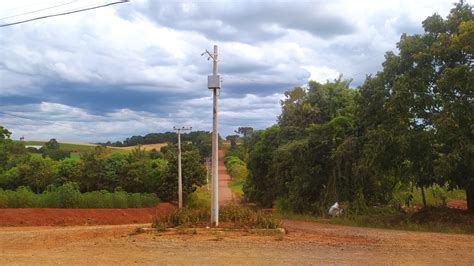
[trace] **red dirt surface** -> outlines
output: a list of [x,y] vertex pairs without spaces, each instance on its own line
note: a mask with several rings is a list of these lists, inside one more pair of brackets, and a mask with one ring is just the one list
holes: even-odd
[[230,175],[228,174],[227,169],[224,163],[224,150],[219,150],[218,156],[218,179],[219,177],[218,184],[218,198],[219,206],[223,206],[231,204],[235,204],[239,202],[237,198],[229,187],[229,182],[232,180]]
[[82,225],[107,225],[130,224],[136,224],[151,223],[153,215],[170,213],[176,207],[168,203],[161,203],[155,207],[147,208],[108,209],[69,209],[47,208],[30,208],[0,209],[0,226],[59,226]]
[[453,208],[458,209],[467,210],[467,201],[465,200],[450,200],[447,205],[448,205],[449,208]]

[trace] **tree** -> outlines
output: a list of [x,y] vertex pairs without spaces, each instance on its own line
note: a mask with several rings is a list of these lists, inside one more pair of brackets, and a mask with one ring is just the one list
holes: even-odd
[[[183,195],[184,200],[185,199],[200,186],[204,185],[206,181],[206,170],[203,164],[202,165],[200,154],[196,149],[182,152]],[[178,197],[178,165],[176,152],[171,152],[171,151],[164,154],[168,162],[165,170],[159,183],[157,194],[162,200],[169,201],[176,201]]]
[[241,159],[245,161],[248,161],[248,157],[249,141],[254,131],[252,127],[240,127],[234,132],[241,135],[242,135],[243,144],[242,142],[243,150],[243,155]]
[[434,35],[434,41],[430,47],[430,51],[434,59],[434,66],[437,79],[434,85],[435,99],[440,105],[433,117],[434,125],[437,129],[436,136],[440,146],[440,158],[436,161],[438,173],[453,186],[457,186],[466,190],[466,196],[469,210],[474,210],[474,90],[474,17],[472,7],[461,1],[451,11],[446,20],[441,20],[436,17],[430,17],[424,25],[426,34]]
[[100,187],[105,183],[103,179],[103,172],[104,162],[106,159],[106,154],[105,147],[97,146],[91,151],[86,152],[82,155],[79,167],[81,175],[80,183],[81,191],[85,192],[97,190]]
[[228,135],[226,138],[226,140],[230,142],[230,149],[232,150],[236,150],[237,148],[237,140],[239,139],[239,135]]
[[[474,134],[472,127],[474,120],[474,78],[473,67],[474,19],[472,7],[460,1],[451,11],[446,20],[436,14],[427,18],[423,23],[424,34],[410,36],[403,34],[398,44],[399,54],[387,53],[383,71],[377,75],[376,91],[384,93],[383,106],[384,121],[373,124],[386,131],[396,147],[383,157],[391,162],[392,167],[384,169],[385,173],[391,172],[399,178],[410,179],[422,188],[436,182],[449,182],[451,186],[466,189],[469,209],[474,209],[474,175],[473,156]],[[373,80],[368,80],[367,86],[374,84]]]
[[67,182],[76,182],[80,180],[80,171],[79,166],[80,162],[77,162],[79,161],[72,159],[68,158],[58,162],[57,169],[57,177],[56,184],[57,182],[59,186]]
[[46,189],[46,187],[54,183],[57,175],[57,166],[55,162],[49,158],[45,158],[34,156],[30,158],[30,160],[22,164],[18,165],[18,170],[21,177],[27,185],[28,184],[36,193],[40,193]]
[[152,189],[148,186],[149,182],[151,169],[149,168],[149,164],[150,158],[148,154],[144,149],[136,148],[128,155],[123,165],[123,169],[122,174],[120,178],[120,185],[125,191],[132,192],[149,191],[147,190]]
[[43,145],[48,149],[55,150],[59,149],[60,146],[56,139],[53,138],[51,139]]
[[308,211],[318,213],[325,209],[328,204],[336,200],[346,200],[351,198],[353,141],[351,137],[353,133],[354,98],[355,92],[349,89],[349,82],[341,77],[332,82],[321,84],[313,81],[309,82],[306,88],[296,87],[285,93],[286,98],[282,102],[282,113],[279,117],[278,126],[254,133],[251,141],[248,165],[249,169],[249,177],[244,188],[247,199],[264,206],[271,206],[276,199],[284,199],[295,212]]
[[273,188],[273,177],[270,172],[270,168],[272,164],[272,157],[273,153],[279,144],[279,139],[280,129],[277,125],[260,131],[255,132],[251,141],[250,145],[248,165],[249,173],[248,179],[243,188],[246,201],[254,202],[262,206],[271,207],[274,201],[279,196]]

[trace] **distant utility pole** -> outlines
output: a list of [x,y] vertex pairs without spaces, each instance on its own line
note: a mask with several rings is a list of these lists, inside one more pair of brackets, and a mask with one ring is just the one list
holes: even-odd
[[182,175],[181,156],[181,139],[180,137],[181,131],[190,130],[192,130],[192,127],[186,128],[187,127],[176,128],[178,127],[173,127],[173,129],[177,131],[178,135],[178,203],[179,209],[181,209],[183,204],[182,193]]
[[209,56],[208,60],[211,59],[213,60],[213,74],[208,76],[208,88],[213,90],[213,120],[212,143],[212,183],[211,206],[211,224],[217,227],[219,218],[218,191],[218,104],[217,100],[218,92],[221,87],[221,80],[218,74],[218,46],[214,44],[214,52],[212,53],[206,50],[202,55],[206,54]]

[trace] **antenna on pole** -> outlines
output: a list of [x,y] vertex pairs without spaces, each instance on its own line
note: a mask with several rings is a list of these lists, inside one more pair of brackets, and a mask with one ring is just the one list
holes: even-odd
[[208,60],[212,59],[213,63],[213,74],[208,76],[208,88],[213,91],[213,120],[212,143],[212,182],[211,205],[211,224],[217,227],[219,220],[218,190],[218,103],[217,98],[219,94],[218,91],[221,87],[221,79],[218,73],[218,46],[214,44],[214,52],[212,53],[207,50],[200,55],[202,56],[206,54],[208,55]]
[[173,127],[173,129],[177,131],[178,135],[178,205],[179,209],[181,209],[183,204],[182,187],[182,175],[181,156],[181,139],[180,137],[181,131],[190,130],[192,130],[192,127],[187,128],[185,127]]

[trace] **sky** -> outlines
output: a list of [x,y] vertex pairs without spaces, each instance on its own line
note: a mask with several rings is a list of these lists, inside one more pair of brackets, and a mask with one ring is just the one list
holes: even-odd
[[[280,102],[286,90],[307,84],[309,79],[323,83],[339,76],[352,80],[351,86],[355,88],[363,83],[366,76],[380,71],[386,51],[396,51],[396,45],[402,33],[413,34],[422,33],[422,21],[436,12],[445,18],[453,6],[453,0],[346,1],[298,0],[211,1],[131,0],[130,2],[70,15],[44,19],[7,27],[0,27],[0,124],[13,132],[12,138],[17,139],[22,136],[27,140],[47,140],[51,138],[74,141],[99,142],[122,140],[130,136],[158,132],[172,131],[173,126],[190,126],[197,130],[212,131],[212,92],[207,87],[207,77],[212,71],[212,61],[201,55],[207,48],[210,52],[215,44],[219,46],[219,69],[222,79],[219,101],[219,132],[226,137],[241,125],[261,129],[274,125],[281,111]],[[0,11],[0,24],[9,23],[112,2],[92,0],[62,0],[52,1],[17,0],[1,2]]]

